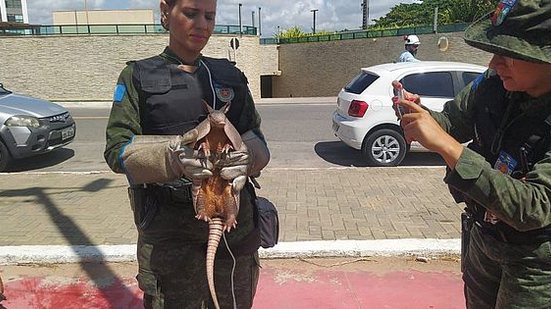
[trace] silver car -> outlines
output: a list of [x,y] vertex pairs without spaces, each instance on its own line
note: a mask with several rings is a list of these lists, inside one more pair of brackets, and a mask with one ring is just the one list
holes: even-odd
[[45,153],[68,144],[74,139],[76,131],[75,123],[69,112],[61,106],[45,100],[30,97],[16,94],[4,88],[0,82],[0,171],[4,171],[9,168],[10,163],[15,159],[19,159]]

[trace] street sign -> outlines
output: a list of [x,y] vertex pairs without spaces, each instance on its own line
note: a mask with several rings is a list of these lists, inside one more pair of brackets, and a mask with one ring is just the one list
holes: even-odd
[[234,50],[238,49],[239,45],[239,40],[236,38],[232,38],[230,41],[230,47]]

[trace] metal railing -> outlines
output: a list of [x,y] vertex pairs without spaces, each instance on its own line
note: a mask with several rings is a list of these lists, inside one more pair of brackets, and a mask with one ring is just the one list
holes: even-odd
[[[23,24],[14,26],[0,28],[0,36],[43,35],[115,35],[148,34],[164,34],[168,32],[159,24],[124,24],[88,25],[28,25]],[[214,34],[240,34],[240,30],[238,25],[215,25]],[[242,26],[242,35],[257,35],[257,28],[250,26]]]
[[[295,43],[318,42],[343,40],[373,38],[396,36],[414,34],[428,34],[435,33],[432,24],[427,26],[390,29],[349,31],[343,32],[336,32],[332,34],[316,35],[312,35],[296,38],[260,38],[260,44],[290,44]],[[437,29],[437,33],[457,32],[464,31],[469,24],[467,23],[456,23],[458,24],[439,25]]]

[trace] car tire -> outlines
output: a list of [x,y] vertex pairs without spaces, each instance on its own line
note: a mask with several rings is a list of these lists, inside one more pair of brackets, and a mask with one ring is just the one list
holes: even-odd
[[11,154],[9,152],[7,148],[4,143],[0,140],[0,172],[1,172],[5,171],[12,160]]
[[381,129],[371,133],[371,134],[366,137],[362,146],[362,153],[367,162],[371,166],[379,166],[383,167],[388,166],[396,166],[400,164],[404,158],[408,150],[407,145],[403,136],[400,132],[392,129]]

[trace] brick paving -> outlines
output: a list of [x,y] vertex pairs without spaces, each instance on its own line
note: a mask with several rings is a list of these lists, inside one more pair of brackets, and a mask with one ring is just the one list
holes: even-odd
[[[410,238],[430,238],[447,239],[460,237],[460,215],[462,207],[454,203],[442,180],[445,171],[443,167],[429,168],[343,168],[295,169],[267,168],[259,180],[262,187],[257,193],[273,201],[279,210],[281,224],[280,241],[401,239]],[[135,244],[137,237],[127,196],[125,176],[108,172],[100,172],[89,174],[65,173],[0,173],[0,246],[29,245],[106,245]]]

